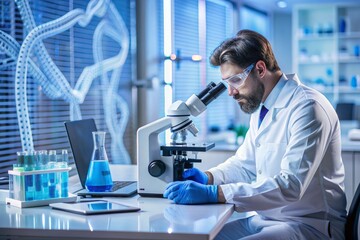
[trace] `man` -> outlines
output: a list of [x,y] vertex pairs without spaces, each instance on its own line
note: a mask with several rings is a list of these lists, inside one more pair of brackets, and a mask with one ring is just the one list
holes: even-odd
[[186,181],[170,183],[163,195],[179,204],[193,204],[221,202],[234,204],[237,212],[249,212],[249,217],[227,223],[216,238],[223,239],[344,239],[344,226],[346,214],[346,200],[344,190],[344,168],[341,157],[341,139],[339,121],[335,111],[326,98],[318,92],[302,84],[295,74],[286,75],[281,72],[268,41],[261,34],[248,30],[242,30],[234,37],[225,41],[215,49],[210,59],[212,65],[220,67],[222,78],[228,85],[228,93],[236,100],[243,111],[251,114],[250,127],[243,143],[232,158],[204,173],[195,168],[184,172],[183,176]]

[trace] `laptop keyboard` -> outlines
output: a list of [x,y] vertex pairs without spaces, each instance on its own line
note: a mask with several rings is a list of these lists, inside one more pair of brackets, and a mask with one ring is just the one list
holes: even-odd
[[112,192],[113,192],[119,189],[127,186],[135,182],[133,181],[114,181],[113,184],[111,191]]

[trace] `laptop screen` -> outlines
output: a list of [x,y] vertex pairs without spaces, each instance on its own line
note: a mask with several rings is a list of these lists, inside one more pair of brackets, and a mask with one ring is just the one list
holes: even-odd
[[88,170],[92,155],[93,147],[93,139],[92,132],[97,130],[96,125],[94,119],[85,119],[81,120],[64,122],[67,133],[68,138],[73,154],[74,160],[82,187],[85,188],[85,184]]

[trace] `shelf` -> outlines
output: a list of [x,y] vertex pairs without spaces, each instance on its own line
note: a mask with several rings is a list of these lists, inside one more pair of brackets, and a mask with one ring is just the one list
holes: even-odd
[[339,93],[344,94],[356,94],[360,93],[360,88],[354,88],[347,86],[339,86]]
[[299,36],[298,39],[300,41],[318,41],[331,40],[335,40],[335,34],[307,34],[309,35]]
[[318,65],[325,65],[334,64],[337,62],[333,61],[325,61],[319,60],[321,61],[315,61],[308,60],[304,61],[299,61],[299,65],[315,65],[313,64]]
[[341,39],[355,39],[359,38],[360,40],[360,32],[350,32],[346,33],[337,33],[338,38]]
[[341,33],[325,34],[310,34],[298,36],[298,40],[301,41],[318,41],[331,40],[335,40],[336,38],[341,39],[360,39],[360,32],[349,32],[345,33]]
[[344,58],[346,57],[339,58],[339,63],[342,64],[352,64],[350,63],[356,64],[360,64],[360,57],[353,57],[349,56],[351,57],[348,57]]
[[[294,52],[293,68],[305,84],[316,89],[325,95],[334,105],[341,101],[350,99],[356,102],[360,102],[360,83],[357,79],[357,88],[350,87],[354,82],[354,77],[360,76],[360,58],[359,54],[360,48],[360,25],[356,24],[360,21],[360,3],[350,5],[343,3],[337,3],[335,4],[304,4],[294,6],[293,23],[293,54]],[[340,29],[346,32],[339,32]]]

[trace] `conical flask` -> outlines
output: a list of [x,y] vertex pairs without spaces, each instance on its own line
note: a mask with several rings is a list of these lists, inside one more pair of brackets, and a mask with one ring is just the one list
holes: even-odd
[[88,191],[95,192],[101,192],[110,191],[113,185],[112,180],[109,164],[105,148],[105,138],[106,132],[96,131],[98,132],[92,132],[93,135],[94,147],[91,160],[88,171],[85,185]]

